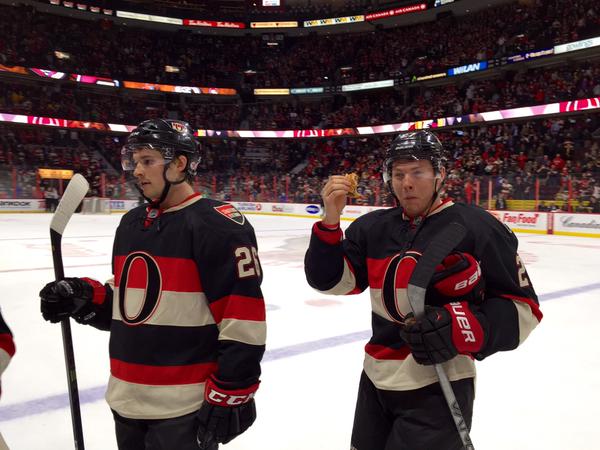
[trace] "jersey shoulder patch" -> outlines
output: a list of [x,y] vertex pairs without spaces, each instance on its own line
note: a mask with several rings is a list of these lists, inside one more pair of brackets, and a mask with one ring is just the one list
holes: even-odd
[[240,212],[231,204],[227,203],[212,207],[218,213],[230,220],[240,225],[244,225],[246,221],[244,215]]

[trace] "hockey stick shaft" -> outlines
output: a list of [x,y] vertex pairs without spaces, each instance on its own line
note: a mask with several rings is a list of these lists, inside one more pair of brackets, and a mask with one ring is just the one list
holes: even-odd
[[[59,280],[64,279],[64,269],[61,246],[64,229],[89,188],[87,181],[80,175],[75,175],[71,180],[55,212],[50,225],[50,236],[55,279]],[[73,343],[69,317],[61,321],[61,328],[68,385],[68,390],[75,447],[76,450],[84,450],[84,444],[80,405],[78,390]]]
[[[68,386],[68,390],[74,440],[76,450],[84,450],[83,433],[79,398],[73,344],[70,323],[70,319],[67,318],[61,321],[61,328],[64,354]],[[57,281],[64,278],[64,271],[62,259],[61,244],[62,236],[50,229],[55,278]]]
[[439,381],[440,385],[456,427],[459,434],[465,450],[474,450],[474,446],[471,440],[468,427],[462,413],[461,409],[444,368],[441,364],[436,364],[434,365]]
[[[407,292],[408,299],[414,314],[417,319],[421,318],[425,311],[425,296],[427,287],[435,271],[435,267],[460,243],[466,234],[466,230],[462,225],[453,222],[432,240],[428,247],[415,268],[409,282]],[[441,364],[435,364],[434,367],[436,371],[441,388],[465,450],[474,450],[467,425],[449,380]]]

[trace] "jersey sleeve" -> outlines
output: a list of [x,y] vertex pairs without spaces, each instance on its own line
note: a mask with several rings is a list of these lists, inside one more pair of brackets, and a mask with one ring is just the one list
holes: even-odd
[[539,306],[539,302],[522,260],[519,256],[517,250],[518,242],[516,236],[502,224],[494,224],[493,231],[478,253],[481,260],[481,266],[486,288],[486,297],[481,306],[481,311],[488,323],[488,334],[485,346],[475,357],[480,360],[499,351],[512,350],[524,342],[531,332],[539,323],[543,316]]
[[85,321],[85,325],[90,325],[98,329],[109,332],[112,320],[112,308],[114,293],[114,277],[112,277],[103,284],[96,282],[93,284],[94,288],[93,309],[95,314],[92,318]]
[[264,298],[261,290],[262,270],[258,255],[256,238],[252,228],[247,222],[243,225],[232,224],[210,233],[206,230],[197,230],[195,240],[202,243],[195,249],[195,257],[199,270],[202,286],[218,330],[218,367],[216,376],[219,380],[236,383],[241,387],[257,382],[261,373],[260,362],[265,351],[266,335],[266,312]]
[[13,336],[11,331],[4,320],[0,311],[0,377],[10,362],[11,359],[15,353],[16,348],[13,340]]
[[361,237],[360,228],[356,222],[350,225],[344,239],[342,230],[338,227],[334,231],[323,226],[322,222],[317,222],[313,225],[309,247],[305,256],[305,275],[310,286],[325,294],[342,295],[356,294],[364,291],[368,286],[366,259],[361,248]]
[[[113,276],[103,284],[101,283],[91,281],[94,288],[93,306],[94,316],[84,322],[86,325],[90,325],[100,330],[109,331],[111,326],[112,318],[114,291],[114,276]],[[115,273],[114,259],[115,255],[115,248],[117,248],[117,240],[119,236],[119,233],[117,229],[113,245],[112,264],[112,273]]]

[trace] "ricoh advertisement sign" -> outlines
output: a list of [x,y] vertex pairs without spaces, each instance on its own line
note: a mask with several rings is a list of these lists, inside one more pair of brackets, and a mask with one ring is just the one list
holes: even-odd
[[564,235],[600,237],[600,215],[596,214],[582,214],[554,213],[553,234]]

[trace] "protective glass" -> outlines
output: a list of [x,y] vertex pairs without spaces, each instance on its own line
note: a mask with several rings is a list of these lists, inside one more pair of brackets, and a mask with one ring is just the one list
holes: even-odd
[[[150,144],[143,144],[145,145],[129,146],[124,146],[121,150],[121,166],[124,171],[134,171],[138,164],[140,164],[145,168],[168,165],[172,161],[172,157],[164,155],[171,155],[174,153],[167,149]],[[154,150],[157,152],[149,151],[143,151],[146,150]]]

